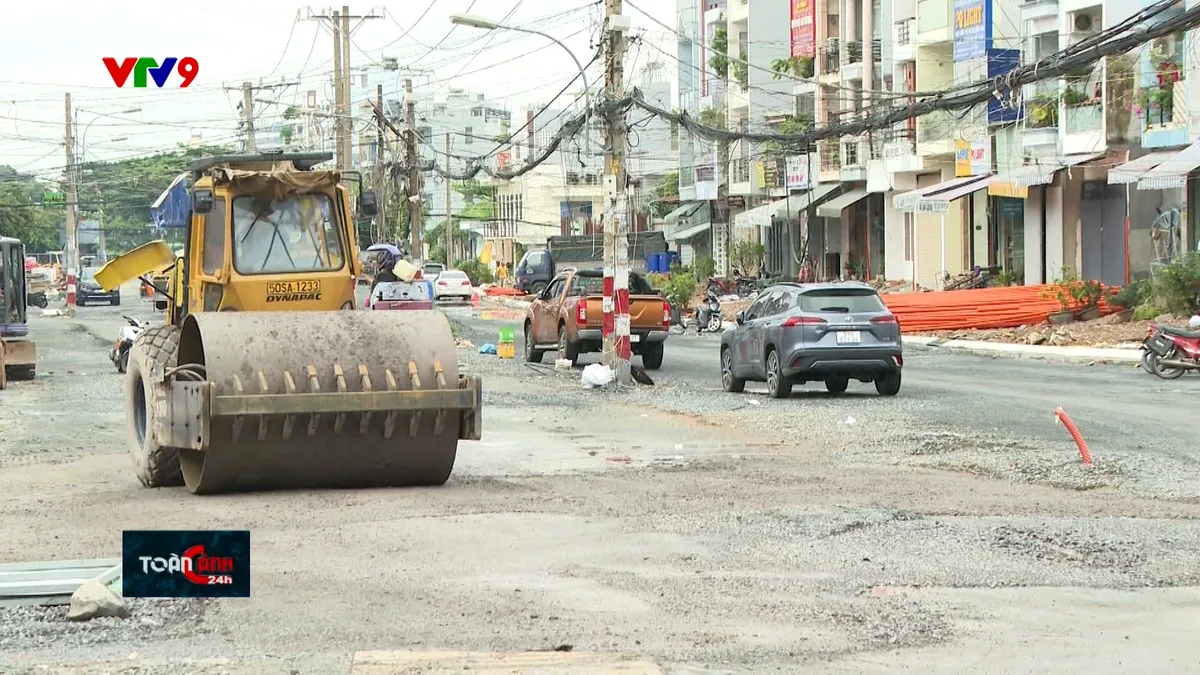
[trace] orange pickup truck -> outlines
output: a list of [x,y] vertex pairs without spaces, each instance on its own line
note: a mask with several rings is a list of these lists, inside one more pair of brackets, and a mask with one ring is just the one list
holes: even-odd
[[[602,310],[603,274],[597,270],[579,271],[568,269],[555,276],[543,292],[537,296],[527,311],[524,323],[525,357],[528,362],[541,362],[544,352],[557,351],[558,357],[576,363],[580,354],[602,351]],[[670,306],[661,293],[653,290],[642,276],[631,272],[629,276],[630,304],[630,336],[632,353],[640,355],[645,369],[658,369],[661,365],[670,323]]]

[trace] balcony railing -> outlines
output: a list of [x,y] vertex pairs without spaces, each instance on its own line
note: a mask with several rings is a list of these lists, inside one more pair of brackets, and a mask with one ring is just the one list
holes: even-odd
[[839,39],[835,38],[831,38],[826,41],[825,47],[821,49],[822,71],[824,73],[830,74],[839,72],[840,68]]
[[1146,128],[1172,126],[1181,126],[1185,124],[1187,112],[1185,107],[1175,105],[1176,100],[1186,100],[1187,92],[1183,79],[1165,86],[1143,88],[1138,95],[1138,105],[1141,109],[1140,114]]
[[839,170],[841,165],[841,143],[836,139],[827,139],[819,142],[819,171],[823,172]]
[[910,18],[896,22],[896,41],[897,46],[905,46],[911,44],[913,28],[915,19]]
[[862,63],[862,43],[856,40],[852,40],[845,43],[843,51],[843,63],[847,65]]
[[749,182],[750,178],[750,160],[747,158],[740,158],[732,161],[731,182],[736,183],[742,183]]
[[907,128],[890,129],[883,132],[883,141],[882,145],[900,146],[905,148],[909,154],[916,154],[917,144],[917,135],[915,127]]
[[1096,131],[1103,129],[1104,108],[1099,101],[1089,101],[1067,107],[1065,112],[1066,118],[1066,133],[1076,133]]

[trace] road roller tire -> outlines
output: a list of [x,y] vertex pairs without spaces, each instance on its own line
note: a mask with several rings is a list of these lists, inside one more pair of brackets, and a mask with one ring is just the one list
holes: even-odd
[[177,448],[159,446],[154,443],[151,435],[153,407],[149,404],[152,398],[148,377],[156,363],[165,368],[175,367],[181,329],[172,325],[149,328],[136,339],[129,349],[125,393],[127,425],[130,439],[130,451],[139,481],[149,488],[184,486]]

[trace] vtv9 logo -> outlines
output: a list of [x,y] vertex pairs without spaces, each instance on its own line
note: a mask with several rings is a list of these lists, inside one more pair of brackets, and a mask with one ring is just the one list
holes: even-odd
[[199,68],[197,59],[190,57],[166,57],[161,65],[152,57],[128,57],[119,63],[114,57],[104,57],[103,61],[114,83],[119,89],[124,87],[131,73],[133,74],[133,87],[145,89],[148,85],[147,73],[151,77],[158,88],[162,88],[173,70],[182,78],[180,88],[187,88],[198,75]]

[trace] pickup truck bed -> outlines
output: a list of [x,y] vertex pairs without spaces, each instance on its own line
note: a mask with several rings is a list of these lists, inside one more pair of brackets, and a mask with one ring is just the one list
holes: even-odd
[[[603,296],[594,292],[603,286],[601,272],[571,270],[556,276],[544,292],[535,299],[528,310],[525,323],[526,357],[528,361],[539,362],[545,352],[555,350],[561,358],[576,362],[580,354],[601,352],[603,345]],[[656,369],[661,366],[670,320],[669,304],[661,295],[651,292],[644,279],[631,273],[630,286],[632,291],[643,291],[631,294],[629,307],[631,352],[642,357],[643,365],[648,369]]]

